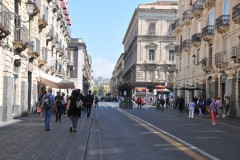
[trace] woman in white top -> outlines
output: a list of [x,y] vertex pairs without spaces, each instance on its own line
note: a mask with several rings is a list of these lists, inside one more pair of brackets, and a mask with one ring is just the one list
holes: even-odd
[[194,118],[194,114],[195,104],[192,100],[191,98],[190,101],[188,105],[189,114],[189,118]]

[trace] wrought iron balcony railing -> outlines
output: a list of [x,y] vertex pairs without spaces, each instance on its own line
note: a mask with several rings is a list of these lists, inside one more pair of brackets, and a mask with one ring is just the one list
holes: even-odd
[[192,13],[193,13],[198,10],[203,10],[203,0],[197,0],[192,6]]
[[185,21],[187,19],[191,19],[192,10],[186,10],[183,14],[183,21]]
[[27,43],[28,41],[28,29],[24,26],[16,28],[15,27],[14,36],[14,40],[17,41],[22,41],[23,43]]
[[216,19],[215,26],[217,28],[218,28],[222,26],[228,25],[229,23],[229,15],[224,15],[220,16],[220,17]]
[[206,36],[207,35],[213,35],[214,33],[214,26],[213,25],[210,25],[206,26],[206,27],[202,29],[202,37]]
[[181,26],[181,24],[183,20],[184,19],[180,18],[176,20],[172,25],[172,31],[174,31],[180,24]]
[[177,45],[175,48],[175,52],[177,53],[181,53],[182,51],[182,45]]
[[2,4],[0,2],[0,38],[3,38],[9,35],[11,33],[10,29],[11,31],[10,24],[10,13],[8,9]]
[[193,35],[192,38],[192,43],[199,42],[201,41],[202,34],[201,33],[197,33]]
[[188,40],[184,40],[182,46],[183,49],[186,49],[191,47],[191,39],[186,39]]
[[240,3],[238,4],[234,7],[233,8],[232,15],[232,19],[233,19],[235,23],[240,23]]

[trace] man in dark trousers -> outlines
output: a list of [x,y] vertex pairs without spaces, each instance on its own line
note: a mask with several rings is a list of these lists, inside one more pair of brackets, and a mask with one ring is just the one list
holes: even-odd
[[87,117],[89,117],[91,112],[91,108],[93,104],[94,98],[92,94],[91,95],[91,90],[89,90],[89,92],[86,96],[85,98],[87,111]]
[[179,104],[177,105],[179,105],[179,109],[180,113],[183,113],[184,105],[184,99],[182,95],[181,95],[179,100]]

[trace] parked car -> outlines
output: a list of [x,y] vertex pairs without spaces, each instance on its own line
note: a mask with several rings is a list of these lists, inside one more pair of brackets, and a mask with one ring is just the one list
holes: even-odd
[[111,102],[111,97],[108,96],[105,98],[105,102]]

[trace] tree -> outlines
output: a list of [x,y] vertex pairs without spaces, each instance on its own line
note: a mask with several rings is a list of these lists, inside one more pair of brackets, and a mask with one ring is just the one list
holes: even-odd
[[93,93],[94,95],[98,95],[98,92],[99,90],[97,86],[93,86]]

